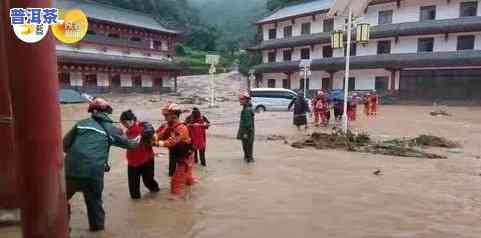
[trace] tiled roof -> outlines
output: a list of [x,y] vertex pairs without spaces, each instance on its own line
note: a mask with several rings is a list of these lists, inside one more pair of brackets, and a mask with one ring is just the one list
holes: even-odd
[[171,30],[164,27],[151,16],[147,14],[140,12],[121,8],[105,4],[95,2],[88,0],[57,0],[56,3],[58,8],[69,9],[77,8],[83,10],[89,18],[111,22],[127,25],[143,28],[151,30],[158,31],[175,34],[179,32]]
[[[440,34],[447,33],[468,32],[481,31],[481,17],[467,17],[465,18],[449,19],[417,22],[410,22],[394,24],[380,25],[372,27],[370,35],[372,39],[381,38],[401,36],[422,35]],[[314,44],[325,44],[330,43],[330,33],[318,33],[316,34],[298,36],[289,38],[269,40],[261,42],[259,45],[249,48],[249,50],[263,50],[279,48],[287,48],[301,46],[306,46]]]
[[105,64],[111,66],[140,68],[157,69],[170,70],[175,71],[182,70],[180,66],[172,62],[163,61],[151,59],[135,57],[131,57],[111,55],[101,54],[85,53],[57,50],[56,53],[59,62],[70,63],[79,63],[94,64],[96,63],[101,64]]
[[298,4],[293,5],[282,8],[276,11],[272,14],[268,16],[257,22],[258,23],[263,23],[270,22],[287,18],[320,11],[327,10],[334,4],[334,0],[315,0],[317,1],[312,1],[304,3]]
[[[416,53],[390,54],[380,55],[358,56],[351,57],[350,62],[351,69],[393,68],[391,69],[430,67],[444,67],[477,66],[481,66],[481,50],[472,50],[470,51],[438,52]],[[285,72],[293,72],[299,70],[299,61],[289,61],[283,62],[262,64],[254,67],[257,74],[258,73]],[[343,70],[345,66],[345,57],[336,57],[332,58],[315,59],[312,61],[311,68],[313,70],[336,71]]]

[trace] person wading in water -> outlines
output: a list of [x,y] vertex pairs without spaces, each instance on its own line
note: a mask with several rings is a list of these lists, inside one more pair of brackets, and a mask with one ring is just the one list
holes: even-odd
[[253,109],[250,95],[247,93],[242,93],[239,97],[239,101],[241,106],[243,106],[240,117],[239,129],[237,135],[237,139],[242,140],[242,146],[244,154],[244,160],[248,163],[254,162],[253,151],[254,142],[255,134],[255,122],[254,124],[255,116],[254,109]]

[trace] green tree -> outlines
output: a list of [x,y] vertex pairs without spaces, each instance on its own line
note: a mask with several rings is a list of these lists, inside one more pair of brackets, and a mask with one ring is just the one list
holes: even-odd
[[244,75],[247,76],[249,75],[249,70],[251,70],[253,66],[257,65],[262,63],[262,58],[261,54],[257,53],[252,53],[242,52],[239,56],[239,72]]

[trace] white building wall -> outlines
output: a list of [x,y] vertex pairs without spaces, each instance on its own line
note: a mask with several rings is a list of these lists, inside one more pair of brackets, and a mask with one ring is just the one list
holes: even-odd
[[[350,77],[355,77],[355,90],[370,90],[375,89],[375,77],[390,77],[392,73],[384,69],[368,69],[366,70],[350,70]],[[334,74],[333,89],[343,89],[345,73],[344,71],[339,71]]]
[[83,80],[82,73],[80,72],[71,72],[70,75],[70,85],[76,87],[82,87],[83,85]]
[[150,75],[141,75],[141,81],[142,87],[153,87],[153,83],[152,76]]
[[98,74],[97,75],[97,86],[100,87],[109,87],[110,85],[109,79],[109,75],[105,73],[100,73]]
[[120,77],[121,83],[121,87],[132,87],[133,85],[131,75],[125,74],[121,74]]
[[[389,10],[393,10],[393,23],[414,22],[419,21],[420,17],[420,10],[421,6],[425,6],[436,5],[436,20],[459,18],[460,8],[460,3],[468,0],[449,0],[449,4],[447,0],[425,0],[421,1],[417,0],[405,0],[401,2],[401,7],[397,8],[396,2],[394,2],[369,6],[367,14],[362,18],[367,22],[373,25],[378,25],[378,17],[379,11]],[[481,15],[481,9],[478,5],[478,16]]]

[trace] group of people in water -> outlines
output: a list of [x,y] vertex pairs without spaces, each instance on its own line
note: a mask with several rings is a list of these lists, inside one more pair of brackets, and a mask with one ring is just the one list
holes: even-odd
[[[192,186],[197,182],[192,173],[193,164],[200,162],[201,166],[207,166],[206,158],[207,132],[211,122],[202,114],[198,108],[193,108],[191,114],[182,122],[181,115],[184,111],[180,106],[174,103],[168,103],[161,112],[167,122],[156,129],[148,122],[139,121],[132,110],[121,112],[120,119],[121,128],[116,126],[110,116],[114,110],[106,99],[96,97],[90,100],[88,110],[90,117],[76,123],[63,138],[63,148],[65,155],[66,192],[68,202],[78,191],[84,194],[90,231],[100,231],[105,229],[105,212],[103,208],[102,196],[104,185],[104,174],[110,170],[108,157],[111,146],[119,147],[127,150],[126,155],[129,193],[131,198],[136,200],[141,198],[140,185],[141,178],[147,190],[153,193],[159,192],[160,188],[158,183],[155,179],[154,147],[163,147],[169,149],[169,175],[171,179],[169,200],[177,200],[183,198],[185,193],[184,186]],[[242,147],[244,151],[244,160],[249,163],[254,162],[253,152],[254,134],[254,112],[249,94],[243,92],[239,98],[242,109],[237,138],[242,141]]]
[[[307,130],[307,116],[309,112],[314,118],[314,123],[316,127],[322,126],[328,126],[331,119],[331,111],[332,109],[335,121],[341,121],[344,111],[344,100],[338,97],[331,97],[331,94],[320,90],[316,94],[311,101],[311,105],[309,106],[308,100],[304,98],[304,94],[301,90],[298,94],[297,98],[293,99],[288,108],[290,112],[293,111],[293,124],[300,130],[302,125]],[[347,110],[347,117],[349,121],[355,121],[357,117],[357,105],[364,104],[364,112],[367,117],[372,117],[377,115],[377,106],[379,103],[379,95],[374,91],[363,94],[357,93],[353,93],[348,97]]]
[[[80,192],[84,195],[89,223],[91,231],[99,231],[104,229],[105,223],[105,212],[103,208],[102,196],[104,185],[104,174],[110,170],[108,157],[111,145],[126,149],[127,168],[129,193],[131,198],[136,200],[141,198],[140,185],[141,178],[143,183],[148,190],[153,193],[159,192],[160,188],[158,183],[155,179],[154,147],[161,147],[169,149],[169,159],[170,193],[169,200],[177,200],[183,198],[185,194],[185,186],[192,186],[197,182],[192,173],[193,166],[200,161],[201,166],[207,166],[206,156],[207,132],[211,124],[207,117],[201,113],[198,108],[193,108],[191,114],[182,122],[181,115],[184,111],[180,106],[174,103],[168,103],[160,110],[166,122],[157,129],[150,123],[139,121],[132,110],[121,112],[120,119],[121,128],[116,126],[110,116],[114,110],[106,99],[96,97],[90,100],[88,111],[91,114],[89,118],[77,122],[65,136],[63,140],[63,149],[65,153],[65,167],[67,200],[71,199],[75,193]],[[328,93],[319,91],[309,104],[303,93],[299,93],[288,107],[294,111],[294,124],[299,128],[304,125],[307,130],[307,115],[312,110],[316,126],[329,124],[332,108],[336,120],[340,120],[342,116],[342,100],[332,99]],[[237,138],[241,141],[245,162],[250,163],[254,162],[255,115],[250,96],[247,92],[239,94],[239,102],[242,107]],[[353,93],[348,103],[348,118],[352,121],[356,119],[357,105],[363,103],[365,107],[365,112],[368,117],[376,115],[379,101],[376,92],[370,92],[363,96]]]

